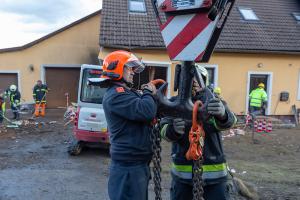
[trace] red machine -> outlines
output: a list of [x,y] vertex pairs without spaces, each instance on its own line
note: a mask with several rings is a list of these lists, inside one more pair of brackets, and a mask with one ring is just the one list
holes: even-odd
[[81,151],[84,146],[92,146],[103,147],[107,148],[109,145],[109,136],[107,128],[107,123],[105,117],[104,111],[102,106],[102,102],[103,96],[107,88],[88,84],[89,79],[98,78],[102,71],[102,66],[90,65],[82,65],[81,70],[79,83],[78,96],[77,104],[78,106],[74,121],[74,126],[73,133],[76,140],[69,148],[67,152],[71,155],[78,155]]

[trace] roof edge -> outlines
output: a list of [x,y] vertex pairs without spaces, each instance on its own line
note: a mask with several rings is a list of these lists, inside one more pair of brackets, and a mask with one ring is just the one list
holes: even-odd
[[70,28],[75,26],[75,25],[79,24],[84,21],[99,14],[101,14],[102,9],[99,10],[94,12],[84,17],[69,24],[61,28],[38,39],[26,44],[22,46],[6,48],[2,49],[0,49],[0,53],[5,53],[9,52],[20,51],[26,49],[35,45],[41,42],[58,34]]
[[107,48],[112,48],[116,49],[120,48],[130,50],[138,49],[143,50],[166,50],[166,48],[165,47],[157,46],[142,47],[140,46],[128,46],[124,45],[126,46],[120,45],[114,45],[98,44],[102,47]]

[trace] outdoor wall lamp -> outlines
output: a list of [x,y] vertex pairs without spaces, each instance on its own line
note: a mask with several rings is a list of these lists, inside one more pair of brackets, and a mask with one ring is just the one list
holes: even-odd
[[31,72],[35,71],[34,70],[34,65],[32,64],[31,63],[28,67]]
[[263,67],[263,63],[258,63],[257,66],[258,68],[262,68]]

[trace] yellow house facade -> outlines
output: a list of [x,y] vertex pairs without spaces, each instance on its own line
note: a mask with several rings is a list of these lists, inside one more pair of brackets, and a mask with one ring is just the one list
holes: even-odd
[[[99,40],[99,30],[100,10],[88,16],[83,18],[44,37],[20,47],[5,49],[0,49],[0,83],[1,93],[5,90],[8,85],[13,83],[17,84],[22,96],[22,102],[29,102],[33,101],[32,94],[32,89],[37,80],[42,80],[47,83],[51,90],[48,95],[49,106],[54,107],[65,106],[66,96],[63,94],[68,93],[72,101],[77,101],[77,89],[80,65],[84,63],[98,64],[97,56],[99,51],[98,38]],[[8,75],[13,78],[10,82]]]
[[[300,85],[300,57],[296,55],[256,54],[232,53],[214,53],[209,63],[203,65],[208,68],[214,68],[214,75],[216,79],[214,84],[222,88],[222,96],[227,102],[232,110],[237,114],[245,114],[248,110],[248,95],[250,92],[249,87],[250,75],[255,74],[259,74],[266,75],[268,79],[268,104],[269,105],[267,112],[268,115],[292,115],[291,105],[296,105],[299,109],[300,105],[300,95],[299,91]],[[174,91],[172,90],[173,86],[175,64],[169,58],[166,51],[152,50],[133,50],[131,51],[141,58],[146,65],[157,66],[163,66],[167,68],[167,81],[170,83],[168,88],[170,96],[175,95]],[[286,91],[290,93],[289,101],[285,102],[279,101],[281,91]],[[102,59],[110,52],[111,52],[117,49],[102,48],[98,57]]]

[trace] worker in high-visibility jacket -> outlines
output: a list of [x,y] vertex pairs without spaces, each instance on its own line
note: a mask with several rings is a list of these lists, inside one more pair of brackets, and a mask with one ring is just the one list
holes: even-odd
[[[202,170],[203,169],[202,178],[204,182],[204,200],[225,200],[229,199],[229,194],[227,190],[227,166],[222,144],[221,131],[228,129],[234,125],[237,121],[235,115],[230,111],[225,102],[216,97],[209,100],[207,109],[211,116],[210,120],[203,122],[203,127],[205,132],[203,162]],[[189,132],[192,126],[191,122],[185,120],[180,118],[172,118],[166,117],[161,120],[161,136],[166,140],[172,142],[172,163],[171,170],[172,180],[170,194],[171,200],[193,200],[193,160],[187,160],[185,155],[188,150],[190,145],[189,140]],[[200,100],[203,101],[206,97],[202,89],[196,81],[193,81],[192,101]],[[206,69],[200,65],[196,65],[196,69],[200,71],[202,76],[206,83],[208,83],[208,74]]]
[[13,84],[5,91],[5,95],[8,99],[9,97],[11,109],[13,113],[13,119],[19,119],[19,113],[21,104],[20,99],[21,101],[21,95],[19,91],[17,86]]
[[250,96],[249,94],[250,106],[250,113],[255,114],[260,114],[262,113],[265,108],[266,110],[267,102],[267,94],[265,90],[264,91],[265,86],[263,83],[259,83],[257,88],[251,91]]
[[5,116],[6,107],[5,103],[6,104],[3,97],[1,95],[0,98],[0,123],[4,122],[3,121],[4,116]]
[[46,84],[43,84],[41,80],[38,80],[36,85],[34,86],[33,91],[33,98],[35,102],[35,116],[37,117],[41,116],[43,117],[45,116],[46,100],[46,95],[48,91],[48,88]]
[[214,93],[215,94],[219,97],[221,97],[221,88],[219,87],[215,87],[213,91]]

